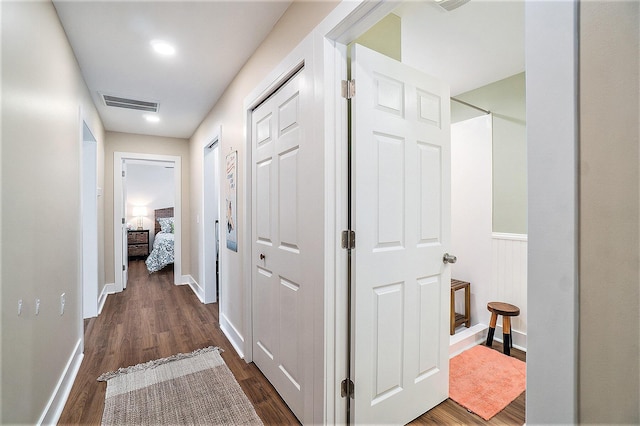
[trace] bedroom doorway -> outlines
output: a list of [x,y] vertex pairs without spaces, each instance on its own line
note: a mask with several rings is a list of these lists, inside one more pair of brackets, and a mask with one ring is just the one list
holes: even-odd
[[219,269],[219,249],[220,229],[219,225],[220,213],[220,165],[219,160],[220,128],[216,134],[204,148],[203,155],[203,199],[201,228],[203,245],[201,252],[200,267],[200,277],[204,291],[203,299],[204,303],[218,303],[219,293],[218,273]]
[[[181,157],[162,155],[135,153],[114,152],[114,244],[115,274],[115,291],[120,292],[126,288],[127,266],[128,261],[127,244],[127,232],[129,228],[136,230],[140,227],[149,231],[149,253],[151,251],[155,233],[154,210],[158,208],[174,207],[174,284],[180,284],[184,282],[181,272],[181,250],[182,228],[181,199]],[[136,200],[132,199],[129,193],[130,186],[128,177],[131,173],[130,167],[146,166],[159,171],[172,171],[171,175],[173,182],[170,195],[173,201],[173,206],[164,205],[167,201],[160,205],[156,206],[151,198],[140,197]],[[135,217],[131,207],[143,207],[146,209],[137,209]],[[134,201],[136,205],[132,205],[126,201]]]

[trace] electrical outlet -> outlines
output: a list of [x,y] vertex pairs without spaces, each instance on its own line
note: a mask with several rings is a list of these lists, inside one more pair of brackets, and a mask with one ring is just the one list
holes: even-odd
[[39,314],[40,306],[40,299],[36,299],[35,302],[35,315],[37,315]]
[[64,313],[65,306],[66,300],[66,293],[62,293],[60,297],[60,315],[63,315]]
[[20,316],[22,312],[23,305],[23,301],[24,300],[20,299],[18,301],[18,316]]

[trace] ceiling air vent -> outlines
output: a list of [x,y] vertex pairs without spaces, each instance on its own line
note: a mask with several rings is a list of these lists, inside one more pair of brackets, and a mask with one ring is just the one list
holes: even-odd
[[130,109],[143,111],[150,112],[158,112],[158,102],[148,101],[139,100],[126,98],[103,94],[101,94],[105,105],[107,106]]
[[439,6],[448,11],[451,11],[465,4],[471,0],[435,0]]

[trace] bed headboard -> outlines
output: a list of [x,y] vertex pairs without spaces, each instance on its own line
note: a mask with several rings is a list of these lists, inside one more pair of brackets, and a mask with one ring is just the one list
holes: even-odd
[[155,214],[155,230],[154,234],[157,234],[161,229],[160,225],[158,221],[159,218],[163,218],[174,217],[174,208],[172,207],[168,207],[170,208],[166,208],[158,209],[154,210]]

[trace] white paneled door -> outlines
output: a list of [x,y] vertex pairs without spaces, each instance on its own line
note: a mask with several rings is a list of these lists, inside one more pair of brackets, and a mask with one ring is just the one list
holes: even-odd
[[356,233],[353,261],[352,306],[352,374],[355,391],[352,421],[356,424],[405,424],[438,404],[448,397],[448,332],[450,281],[450,266],[443,263],[443,256],[450,246],[450,130],[449,89],[445,84],[403,64],[356,44],[352,57],[352,73],[357,91],[352,101],[352,120],[353,228]]
[[309,423],[313,417],[313,347],[314,339],[313,312],[323,300],[312,298],[313,290],[322,286],[323,248],[322,175],[322,145],[311,143],[309,110],[311,100],[310,85],[305,83],[306,73],[304,67],[252,112],[251,140],[253,145],[252,166],[252,280],[253,360],[301,422]]

